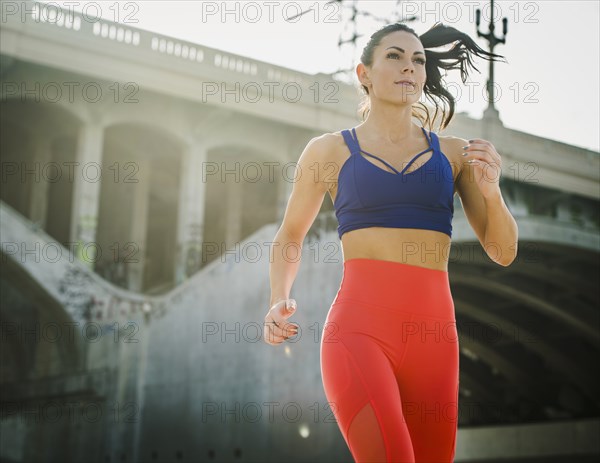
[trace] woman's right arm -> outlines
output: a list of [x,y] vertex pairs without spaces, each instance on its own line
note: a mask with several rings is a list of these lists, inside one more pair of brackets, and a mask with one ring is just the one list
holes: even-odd
[[276,234],[270,252],[269,272],[271,292],[269,312],[265,318],[266,323],[265,334],[270,333],[269,344],[279,344],[288,337],[294,325],[288,324],[286,320],[291,314],[286,309],[286,303],[276,304],[288,299],[291,288],[299,269],[303,241],[320,210],[324,197],[330,185],[324,181],[325,175],[324,166],[331,144],[329,133],[310,140],[301,154],[296,167],[293,187],[286,208],[282,223]]

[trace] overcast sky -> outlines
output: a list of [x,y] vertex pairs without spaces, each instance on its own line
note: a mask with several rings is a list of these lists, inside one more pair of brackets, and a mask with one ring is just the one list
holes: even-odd
[[[99,12],[104,18],[246,56],[312,74],[320,72],[328,73],[356,66],[363,48],[371,34],[385,24],[381,21],[359,14],[356,23],[356,31],[360,34],[355,47],[349,43],[338,47],[338,39],[347,40],[352,36],[355,27],[349,20],[352,14],[351,5],[356,3],[357,9],[382,18],[398,20],[413,15],[418,19],[407,23],[420,35],[438,20],[476,37],[475,10],[482,7],[482,32],[488,32],[490,1],[359,1],[344,0],[341,5],[329,5],[324,1],[221,2],[203,1],[70,2],[77,11]],[[578,1],[510,1],[495,1],[496,36],[503,34],[501,18],[508,18],[507,44],[497,44],[495,52],[506,56],[509,64],[497,63],[495,69],[496,85],[502,93],[496,105],[505,126],[537,135],[598,151],[600,147],[599,134],[600,119],[599,68],[599,4],[598,0]],[[485,82],[488,76],[488,62],[478,59],[475,64],[483,74],[472,74],[474,94],[470,99],[467,88],[460,81],[458,72],[449,73],[445,81],[460,84],[464,91],[457,103],[457,112],[465,111],[475,118],[480,118],[486,106]],[[312,7],[312,11],[291,22],[285,18]],[[476,39],[479,45],[487,49],[487,42],[483,39]],[[229,12],[224,18],[225,6]]]

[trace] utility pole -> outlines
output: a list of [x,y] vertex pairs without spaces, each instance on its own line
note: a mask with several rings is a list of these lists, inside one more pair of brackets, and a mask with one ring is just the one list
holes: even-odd
[[[418,20],[417,16],[401,17],[397,7],[389,17],[379,17],[367,10],[358,9],[357,4],[358,0],[329,0],[324,5],[337,4],[342,8],[350,9],[352,13],[351,16],[346,24],[350,24],[353,28],[352,36],[346,39],[342,38],[343,33],[340,33],[338,41],[338,48],[341,49],[343,45],[350,44],[353,48],[353,56],[356,57],[357,45],[357,39],[365,34],[358,34],[358,18],[361,17],[369,18],[383,25],[399,22],[409,23]],[[354,77],[355,63],[351,67],[344,69],[339,69],[326,75],[333,76],[340,74],[348,76],[352,79]],[[286,19],[290,21],[313,10],[313,5],[310,8]],[[400,6],[401,0],[396,0],[396,7]],[[363,3],[368,5],[368,1]]]

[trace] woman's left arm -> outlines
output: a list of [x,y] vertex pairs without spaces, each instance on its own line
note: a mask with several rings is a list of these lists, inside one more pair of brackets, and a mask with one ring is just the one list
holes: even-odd
[[516,222],[508,209],[498,188],[497,192],[488,196],[484,197],[486,206],[486,217],[485,248],[488,255],[495,261],[501,265],[506,266],[510,265],[516,257],[518,244],[518,228]]
[[476,138],[471,140],[455,139],[466,145],[461,147],[461,155],[462,161],[457,188],[466,216],[473,227],[488,256],[497,263],[504,266],[510,265],[516,259],[518,244],[518,229],[517,224],[507,207],[502,196],[499,184],[501,173],[502,159],[491,142],[482,139]]

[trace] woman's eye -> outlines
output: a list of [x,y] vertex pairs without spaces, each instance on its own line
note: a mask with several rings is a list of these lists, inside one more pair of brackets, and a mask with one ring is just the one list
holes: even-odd
[[[388,58],[392,57],[399,58],[399,54],[398,53],[390,52],[387,56]],[[420,58],[416,58],[415,61],[423,65],[426,63],[424,59]]]

